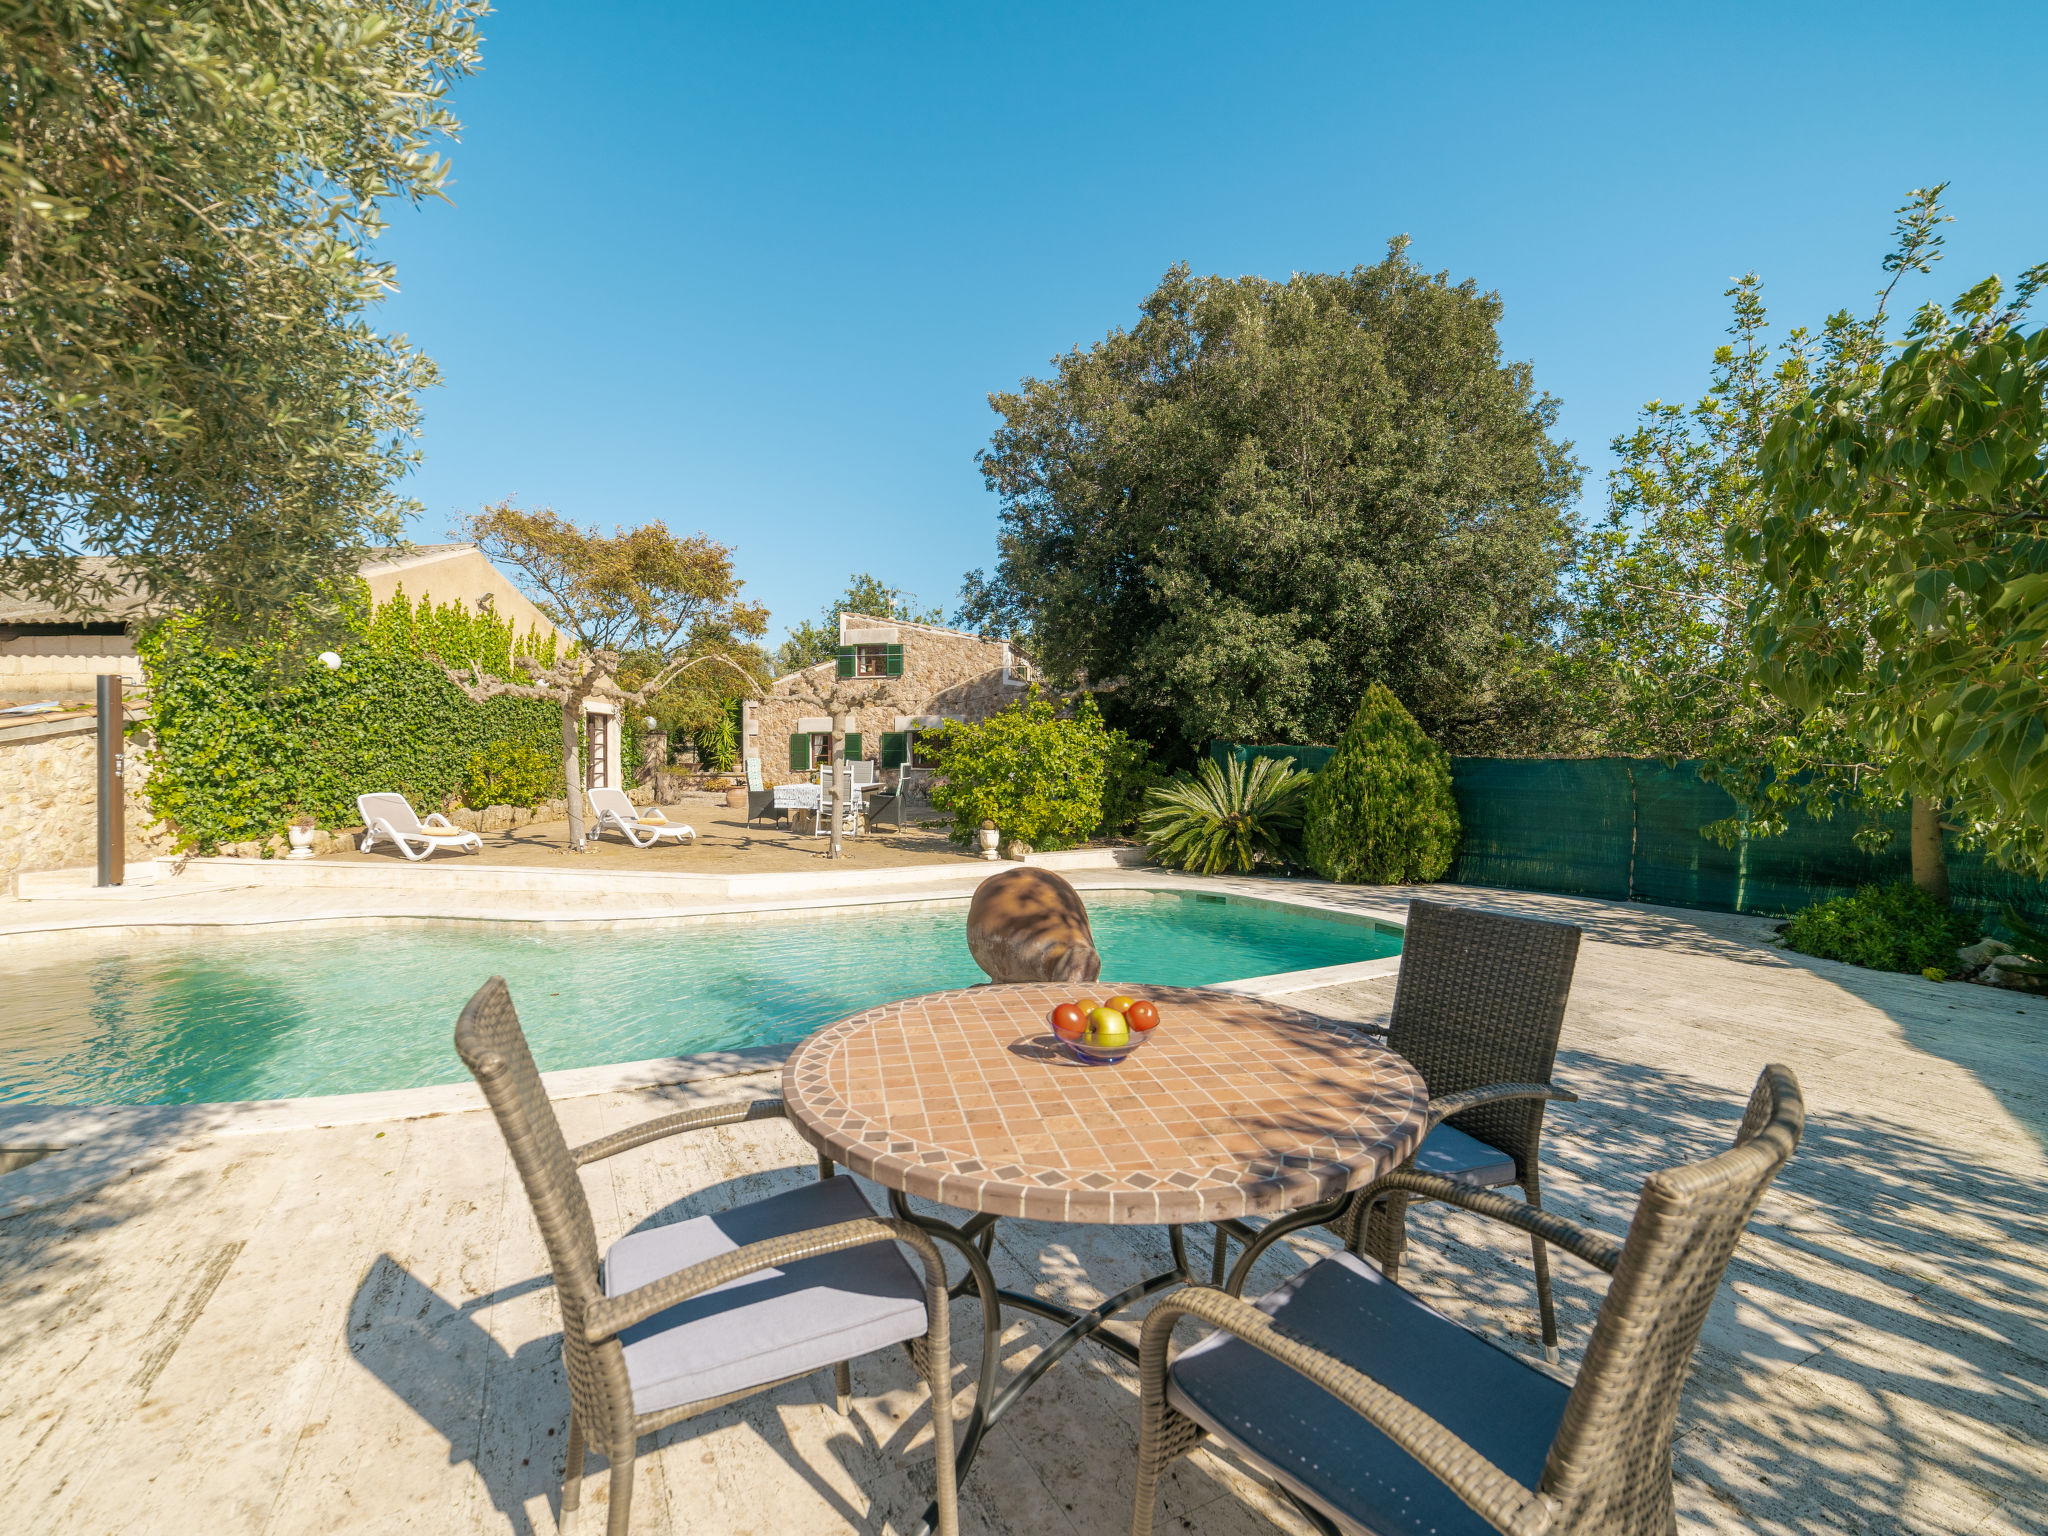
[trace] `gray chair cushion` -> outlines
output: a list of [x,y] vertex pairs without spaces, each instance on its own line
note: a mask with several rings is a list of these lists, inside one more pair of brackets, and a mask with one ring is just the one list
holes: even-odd
[[[788,1378],[925,1334],[928,1327],[923,1282],[893,1242],[884,1241],[748,1275],[658,1314],[621,1335],[636,1413],[655,1412]],[[611,1246],[604,1263],[604,1292],[614,1296],[755,1241],[876,1215],[851,1177],[834,1177],[728,1211],[631,1233]]]
[[[1257,1302],[1280,1330],[1347,1363],[1431,1415],[1510,1475],[1535,1489],[1570,1389],[1428,1307],[1352,1254],[1338,1253],[1290,1280]],[[1185,1351],[1171,1367],[1167,1395],[1173,1406],[1252,1458],[1353,1536],[1486,1536],[1493,1528],[1392,1442],[1305,1377],[1220,1330]]]
[[1516,1182],[1516,1167],[1511,1157],[1448,1124],[1440,1124],[1429,1132],[1413,1161],[1416,1171],[1440,1176],[1476,1187],[1489,1187]]

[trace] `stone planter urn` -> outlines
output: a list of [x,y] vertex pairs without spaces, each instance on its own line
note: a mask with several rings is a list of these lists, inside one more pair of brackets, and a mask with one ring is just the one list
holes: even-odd
[[981,858],[988,861],[996,861],[999,857],[998,847],[1000,840],[1000,834],[993,821],[983,821],[977,835],[982,849]]
[[287,858],[302,860],[314,858],[315,827],[292,825],[286,830],[292,848]]

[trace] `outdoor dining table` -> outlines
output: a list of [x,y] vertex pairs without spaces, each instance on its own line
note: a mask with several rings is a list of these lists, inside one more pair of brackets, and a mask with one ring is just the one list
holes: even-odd
[[[1423,1138],[1428,1099],[1421,1076],[1404,1058],[1351,1027],[1267,1000],[1209,989],[1097,984],[992,984],[919,996],[869,1010],[813,1032],[785,1063],[782,1089],[789,1120],[819,1154],[821,1174],[839,1164],[887,1188],[894,1212],[958,1251],[969,1270],[952,1294],[974,1287],[984,1313],[981,1371],[974,1409],[957,1446],[958,1475],[964,1479],[985,1432],[1066,1352],[1086,1337],[1135,1363],[1137,1347],[1102,1327],[1117,1311],[1191,1278],[1183,1225],[1279,1216],[1332,1202],[1406,1160]],[[1174,1265],[1081,1312],[1033,1294],[999,1289],[990,1267],[995,1222],[1004,1217],[1038,1221],[1166,1226]],[[1046,1021],[1057,1003],[1122,992],[1155,1000],[1162,1022],[1145,1046],[1114,1065],[1083,1065],[1062,1052]],[[1060,1323],[1064,1332],[997,1392],[1004,1307]],[[958,1222],[912,1211],[911,1196],[972,1214]]]
[[778,809],[799,809],[815,811],[820,809],[822,801],[822,789],[817,783],[803,782],[799,783],[775,785],[773,789],[773,805]]
[[[773,804],[776,809],[809,811],[818,817],[816,835],[821,835],[829,823],[824,813],[827,801],[825,786],[817,782],[802,782],[775,786],[773,790]],[[863,794],[881,788],[878,782],[848,785],[854,792],[848,803],[850,807],[858,805]]]

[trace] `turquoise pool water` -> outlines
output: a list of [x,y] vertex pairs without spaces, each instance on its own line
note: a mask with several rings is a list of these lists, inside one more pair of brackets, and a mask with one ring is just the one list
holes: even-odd
[[[7,964],[10,1000],[0,1013],[0,1100],[87,1103],[209,1102],[360,1092],[463,1080],[450,1037],[459,1008],[489,975],[505,976],[542,1069],[554,1070],[796,1040],[822,1024],[884,1001],[985,980],[966,950],[963,903],[941,907],[874,906],[762,919],[586,932],[427,923],[169,939],[78,935]],[[1122,982],[1195,985],[1397,954],[1399,933],[1365,924],[1211,897],[1121,892],[1090,897],[1091,920],[1108,976]]]

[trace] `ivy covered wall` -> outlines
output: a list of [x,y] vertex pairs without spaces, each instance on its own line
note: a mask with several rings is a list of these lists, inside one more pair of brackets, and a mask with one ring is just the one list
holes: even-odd
[[208,851],[218,844],[270,837],[303,812],[329,828],[357,825],[356,795],[375,791],[403,792],[423,817],[459,793],[469,758],[500,743],[531,746],[560,759],[560,707],[552,701],[504,697],[473,703],[448,679],[439,662],[505,676],[515,652],[552,665],[557,650],[554,636],[515,635],[512,624],[453,605],[410,604],[402,592],[370,612],[366,597],[341,645],[339,670],[263,647],[227,648],[211,643],[196,620],[174,617],[151,631],[138,645],[151,693],[151,769],[145,792],[153,815],[174,825],[183,844]]

